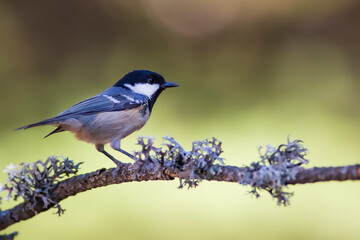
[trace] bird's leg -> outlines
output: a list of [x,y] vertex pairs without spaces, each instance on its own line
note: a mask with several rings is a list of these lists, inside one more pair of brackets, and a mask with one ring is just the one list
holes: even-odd
[[118,151],[124,154],[130,158],[134,160],[134,156],[131,154],[125,151],[120,148],[120,143],[121,139],[119,138],[117,139],[116,139],[110,142],[110,145],[113,149]]
[[102,144],[96,144],[95,146],[97,150],[105,155],[113,161],[117,166],[113,172],[113,175],[114,179],[117,179],[118,173],[121,168],[122,167],[127,164],[125,164],[118,160],[114,158],[114,157],[104,150],[104,145]]
[[102,144],[96,144],[95,146],[97,150],[105,155],[115,163],[118,167],[122,165],[123,165],[123,163],[115,158],[107,152],[104,149],[104,145]]

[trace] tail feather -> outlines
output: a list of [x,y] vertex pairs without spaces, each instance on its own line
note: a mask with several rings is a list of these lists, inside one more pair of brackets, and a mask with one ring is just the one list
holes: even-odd
[[20,127],[14,130],[28,129],[29,128],[40,126],[48,125],[57,124],[61,122],[61,118],[60,120],[58,117],[54,117],[56,118],[46,119],[42,121],[27,125]]
[[55,130],[54,130],[45,136],[44,138],[46,138],[51,135],[55,133],[57,133],[65,131],[66,130],[62,129],[62,126],[57,127]]
[[[57,117],[53,118],[44,120],[39,122],[23,126],[16,129],[15,130],[27,129],[30,128],[40,126],[48,125],[61,124],[61,118]],[[54,130],[48,134],[43,138],[45,138],[55,133],[66,131],[64,129],[63,130],[61,125]]]

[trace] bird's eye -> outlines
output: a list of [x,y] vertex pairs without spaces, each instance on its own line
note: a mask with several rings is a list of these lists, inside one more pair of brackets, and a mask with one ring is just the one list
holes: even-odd
[[150,77],[149,79],[148,77],[148,83],[150,84],[154,84],[155,82],[154,78]]

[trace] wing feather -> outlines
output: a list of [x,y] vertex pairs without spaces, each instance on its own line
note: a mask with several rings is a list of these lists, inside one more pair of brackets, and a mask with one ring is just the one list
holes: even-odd
[[98,95],[87,99],[76,104],[67,110],[61,113],[57,117],[81,115],[93,114],[102,112],[121,111],[127,109],[137,108],[138,107],[147,104],[148,100],[147,98],[140,95],[135,98],[125,95],[120,95],[110,96],[103,94],[105,95]]

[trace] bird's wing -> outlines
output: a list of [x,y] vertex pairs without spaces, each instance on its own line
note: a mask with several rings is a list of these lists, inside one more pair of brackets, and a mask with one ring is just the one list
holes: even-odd
[[[53,118],[47,119],[28,125],[16,129],[16,130],[39,126],[55,124],[61,123],[65,119],[74,117],[75,118],[79,116],[100,113],[100,112],[123,111],[121,110],[136,108],[143,105],[147,104],[149,100],[146,96],[137,94],[135,95],[130,93],[128,94],[117,95],[108,93],[108,95],[104,93],[90,98],[76,104],[67,110],[61,113]],[[55,130],[59,132],[59,129]]]
[[71,116],[93,114],[103,112],[120,111],[122,110],[136,108],[140,106],[148,103],[148,99],[144,96],[138,95],[135,100],[134,95],[111,95],[102,94],[95,96],[78,103],[73,106],[65,111],[59,114],[57,117]]

